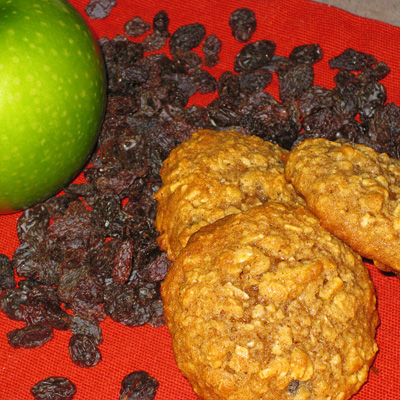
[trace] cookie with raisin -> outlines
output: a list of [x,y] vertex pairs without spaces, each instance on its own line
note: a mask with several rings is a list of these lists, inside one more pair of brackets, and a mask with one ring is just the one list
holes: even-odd
[[324,229],[317,218],[307,208],[268,202],[243,212],[227,216],[201,229],[193,235],[172,266],[162,286],[164,313],[173,342],[173,348],[178,366],[200,399],[227,400],[304,400],[349,399],[367,380],[368,372],[377,351],[375,336],[378,320],[374,287],[361,257],[342,241]]
[[174,260],[179,253],[185,246],[191,235],[199,229],[227,215],[241,212],[270,200],[293,204],[304,204],[304,200],[297,194],[292,186],[284,180],[284,165],[280,158],[288,151],[255,136],[249,136],[234,130],[219,131],[199,130],[193,134],[191,138],[173,150],[165,161],[160,172],[163,185],[155,195],[158,205],[155,225],[160,233],[158,243],[161,249],[166,251],[170,259]]
[[344,141],[333,142],[325,139],[307,139],[286,155],[285,177],[305,199],[309,209],[320,218],[322,224],[325,228],[348,244],[362,256],[373,261],[380,269],[393,271],[400,275],[400,161],[391,158],[385,153],[379,153],[367,146]]

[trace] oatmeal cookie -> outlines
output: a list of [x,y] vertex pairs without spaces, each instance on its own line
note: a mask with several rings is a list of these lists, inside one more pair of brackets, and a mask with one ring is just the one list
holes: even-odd
[[362,256],[372,260],[379,268],[400,274],[400,161],[391,158],[385,153],[378,153],[368,146],[346,142],[332,142],[325,139],[309,139],[296,146],[286,157],[285,176],[305,199],[309,209],[320,218],[322,224],[325,228],[348,244]]
[[178,366],[202,400],[346,400],[356,393],[367,379],[369,368],[378,349],[374,338],[378,321],[374,288],[361,257],[343,242],[321,227],[318,219],[304,207],[296,207],[278,203],[269,202],[241,213],[230,215],[200,230],[193,235],[172,266],[162,286],[164,313],[173,341],[173,348]]
[[274,144],[265,141],[255,136],[248,136],[233,130],[223,131],[199,130],[188,140],[173,150],[165,161],[160,172],[163,184],[162,188],[154,195],[158,203],[157,215],[155,224],[160,234],[158,241],[160,248],[166,251],[170,259],[174,260],[185,245],[192,234],[202,227],[230,214],[241,212],[269,200],[293,204],[304,203],[303,199],[297,194],[292,186],[284,180],[284,166],[281,158],[287,151]]

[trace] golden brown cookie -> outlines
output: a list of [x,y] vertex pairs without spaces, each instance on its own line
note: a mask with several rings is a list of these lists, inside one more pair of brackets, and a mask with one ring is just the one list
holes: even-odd
[[160,233],[158,243],[161,249],[166,251],[170,259],[174,260],[195,231],[227,215],[241,212],[269,200],[295,204],[305,204],[303,199],[297,194],[292,186],[284,180],[284,167],[281,157],[288,151],[254,136],[246,136],[234,130],[230,130],[218,132],[210,130],[199,130],[188,140],[173,150],[165,161],[160,172],[163,184],[162,188],[154,195],[158,203],[157,216],[155,225]]
[[164,313],[173,341],[173,348],[178,366],[201,399],[214,400],[346,400],[356,393],[367,379],[369,368],[378,349],[374,338],[378,320],[374,288],[361,257],[348,246],[321,227],[318,219],[305,208],[268,202],[249,210],[223,218],[195,233],[177,258],[162,285]]
[[373,260],[379,268],[400,273],[400,161],[391,158],[385,153],[380,154],[371,148],[363,145],[346,142],[332,142],[325,139],[308,139],[300,144],[286,156],[285,176],[305,199],[310,210],[319,217],[323,226],[348,244],[362,256]]

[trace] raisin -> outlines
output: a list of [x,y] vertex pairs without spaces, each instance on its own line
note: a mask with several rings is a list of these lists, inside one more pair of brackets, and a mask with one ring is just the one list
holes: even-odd
[[28,304],[28,298],[27,291],[20,288],[12,288],[10,289],[6,289],[3,293],[0,299],[0,308],[3,313],[9,318],[13,320],[21,321],[23,320],[23,316],[19,307],[23,304]]
[[68,316],[67,312],[62,308],[50,302],[46,302],[41,304],[44,310],[44,315],[45,321],[51,325],[51,327],[57,330],[69,330]]
[[366,133],[357,137],[356,142],[367,145],[374,148],[379,152],[385,152],[390,156],[398,159],[400,150],[399,146],[400,130],[400,108],[393,103],[389,103],[374,112],[374,116],[365,123],[366,128]]
[[231,13],[229,21],[229,25],[232,31],[232,34],[236,40],[243,43],[248,42],[251,38],[256,29],[257,25],[256,17],[254,13],[251,9],[245,8],[240,8]]
[[93,367],[97,365],[101,360],[101,354],[98,348],[96,343],[96,339],[91,336],[80,334],[76,334],[71,337],[69,343],[69,352],[72,362],[80,367],[85,368]]
[[97,19],[103,19],[109,16],[111,12],[112,7],[116,6],[116,1],[114,0],[92,0],[86,5],[85,10],[86,14],[92,19],[96,20]]
[[204,62],[207,67],[213,67],[217,65],[220,61],[219,56],[222,46],[222,42],[215,34],[211,34],[206,37],[202,45],[202,49],[204,54]]
[[303,64],[305,63],[310,64],[314,64],[322,59],[323,55],[322,49],[319,44],[311,44],[305,45],[296,46],[291,52],[289,56],[290,61],[291,61],[295,64]]
[[207,112],[205,108],[197,105],[192,105],[192,106],[185,108],[185,118],[188,122],[191,125],[197,128],[206,128],[208,125],[208,116]]
[[154,32],[159,35],[166,38],[170,36],[170,32],[169,32],[168,28],[170,21],[167,12],[163,10],[161,10],[154,16],[152,25],[153,29]]
[[152,316],[151,311],[151,304],[147,305],[143,305],[138,302],[132,303],[129,316],[125,319],[121,321],[122,324],[129,327],[134,327],[141,326],[147,324],[150,320]]
[[319,86],[313,85],[300,96],[298,100],[298,104],[300,112],[302,117],[306,117],[316,112],[322,108],[328,107],[332,107],[335,101],[332,91],[326,88]]
[[357,102],[357,110],[359,114],[361,121],[365,121],[373,117],[376,111],[382,107],[385,104],[387,97],[386,89],[381,83],[372,81],[372,82],[362,85],[358,93]]
[[99,324],[95,321],[91,319],[78,316],[79,315],[70,315],[69,318],[69,324],[70,330],[73,335],[82,335],[91,337],[96,345],[100,345],[103,341],[103,337],[101,328]]
[[46,322],[53,328],[59,330],[66,330],[69,328],[67,312],[61,307],[61,302],[53,288],[42,284],[38,284],[30,289],[27,294],[27,301],[19,306],[19,311],[21,314],[22,320],[27,324],[33,324],[39,322]]
[[329,140],[335,140],[337,137],[337,133],[344,129],[344,125],[348,122],[341,112],[337,107],[325,107],[312,114],[308,116],[303,119],[302,123],[304,130],[308,137],[321,137],[325,138]]
[[150,326],[155,328],[163,326],[167,323],[166,322],[163,315],[163,304],[161,299],[155,299],[150,305],[151,316],[149,321],[147,322]]
[[110,316],[114,321],[118,322],[122,322],[128,319],[132,313],[132,304],[136,301],[136,297],[134,289],[131,285],[126,285],[114,284],[116,285],[111,285],[106,289],[105,298],[105,310],[106,314]]
[[339,55],[329,60],[329,66],[333,69],[344,69],[350,71],[360,71],[375,64],[377,62],[376,58],[372,55],[368,54],[355,50],[351,48],[348,48]]
[[171,264],[166,253],[164,252],[157,251],[155,256],[153,260],[148,262],[139,272],[141,277],[145,280],[152,282],[158,282],[163,280],[166,276],[168,270]]
[[56,305],[60,305],[62,303],[58,297],[56,292],[53,287],[41,284],[37,284],[29,290],[27,294],[28,302],[32,304],[40,304],[44,302],[50,302]]
[[347,114],[353,117],[357,114],[357,98],[360,92],[362,84],[361,82],[355,74],[349,71],[345,70],[339,70],[334,79],[336,86],[333,90],[333,94],[335,97],[336,103],[336,107],[341,109],[344,114]]
[[379,81],[383,79],[390,73],[390,69],[388,65],[383,61],[382,61],[380,62],[379,62],[375,65],[371,67],[366,67],[363,71],[359,73],[358,78],[361,82]]
[[146,306],[150,305],[156,298],[159,298],[159,287],[160,286],[155,283],[151,282],[147,282],[142,285],[136,288],[135,291],[137,298],[137,300],[141,305]]
[[88,246],[90,242],[95,241],[98,235],[99,234],[92,229],[90,211],[86,209],[82,202],[78,201],[71,202],[66,210],[66,214],[53,222],[48,229],[48,234],[53,238],[58,238],[63,240],[63,246],[83,247],[84,248]]
[[7,289],[11,289],[16,287],[16,282],[14,278],[14,271],[13,266],[11,261],[6,255],[2,254],[0,254],[0,294],[3,290]]
[[154,33],[149,34],[144,38],[142,43],[143,49],[146,52],[152,52],[160,50],[164,47],[167,41],[166,37],[158,33],[154,32]]
[[[105,311],[114,321],[119,322],[127,326],[133,327],[146,324],[152,317],[150,304],[144,300],[143,293],[141,294],[142,298],[140,302],[138,299],[139,291],[129,284],[122,285],[114,283],[107,288],[105,298]],[[143,287],[143,283],[141,283],[140,277],[135,274],[131,279],[135,280],[134,286],[138,288]],[[151,292],[150,298],[155,300],[159,298],[159,287],[157,286],[157,292]]]
[[237,105],[240,100],[240,85],[239,76],[229,71],[224,71],[220,77],[218,83],[218,92],[219,98],[224,104],[228,105],[233,106]]
[[253,71],[259,68],[266,66],[274,56],[276,45],[273,41],[266,40],[258,41],[246,44],[235,57],[234,62],[234,69],[236,72],[249,71]]
[[103,235],[112,236],[112,229],[113,225],[121,210],[121,201],[118,195],[111,192],[104,192],[106,193],[99,194],[95,196],[91,214],[90,216],[92,225],[94,229],[103,231]]
[[195,71],[190,75],[191,79],[197,90],[200,94],[214,93],[216,91],[217,87],[217,81],[215,77],[211,75],[208,71],[201,69]]
[[256,107],[250,112],[242,113],[239,125],[246,129],[253,134],[258,136],[265,140],[275,143],[286,149],[290,149],[297,137],[301,128],[298,109],[296,103],[290,102],[287,104],[282,104],[275,102],[267,102],[261,106]]
[[104,288],[103,281],[98,275],[93,275],[91,271],[89,271],[85,279],[81,278],[78,282],[76,286],[76,290],[75,295],[73,301],[80,300],[93,305],[103,302],[104,292]]
[[23,348],[28,349],[37,348],[42,346],[53,338],[53,330],[49,324],[43,322],[39,322],[32,325],[29,325],[23,328],[13,330],[7,333],[7,337],[9,345],[15,349],[19,348]]
[[113,279],[116,283],[123,284],[128,281],[131,271],[132,267],[133,243],[129,240],[125,240],[121,245],[116,255],[114,262],[113,272],[112,273]]
[[216,129],[220,129],[231,126],[239,125],[241,119],[241,115],[236,108],[226,104],[218,98],[213,101],[206,107],[208,116],[209,122],[210,127]]
[[201,68],[203,64],[203,61],[201,57],[196,53],[192,51],[186,51],[178,50],[173,56],[173,60],[177,62],[178,65],[182,67],[182,68],[186,73],[190,73],[197,70]]
[[253,93],[262,92],[271,82],[273,77],[271,73],[265,68],[260,68],[254,71],[247,72],[245,71],[239,74],[239,82],[240,92],[246,95],[255,94]]
[[179,50],[185,51],[189,51],[196,47],[200,45],[206,34],[206,30],[203,24],[198,23],[194,23],[179,27],[172,35],[170,39],[169,44],[171,54],[175,53]]
[[106,319],[106,315],[103,304],[97,303],[87,302],[76,297],[74,300],[68,303],[69,307],[73,314],[83,318],[91,319],[99,324]]
[[290,394],[295,395],[300,385],[300,381],[296,380],[292,380],[287,387],[287,390]]
[[68,379],[63,377],[53,376],[42,380],[36,383],[30,390],[35,400],[72,400],[76,393],[76,386]]
[[77,196],[65,194],[63,194],[58,196],[52,197],[47,200],[43,203],[46,207],[48,211],[49,217],[51,219],[55,219],[65,214],[66,210],[67,209],[70,202],[77,200]]
[[268,61],[267,66],[263,67],[268,70],[270,72],[277,73],[281,70],[287,71],[290,68],[294,66],[293,62],[287,57],[276,54]]
[[286,101],[290,99],[297,99],[311,87],[313,83],[314,79],[314,71],[312,65],[306,63],[304,64],[299,64],[291,68],[287,71],[282,72],[278,73],[279,89],[279,95],[282,101]]
[[29,241],[38,237],[43,238],[50,221],[48,210],[45,205],[40,204],[33,207],[26,209],[21,215],[18,219],[17,224],[17,231],[18,239],[22,242]]
[[79,289],[79,283],[88,279],[89,275],[89,268],[87,265],[83,265],[76,268],[66,269],[60,276],[59,282],[57,290],[58,296],[62,301],[67,302],[72,301],[76,296]]
[[122,400],[152,400],[155,398],[158,388],[159,384],[157,380],[144,371],[135,371],[125,376],[121,384],[120,396],[119,399]]
[[131,37],[135,38],[139,37],[143,35],[151,29],[151,25],[150,23],[145,21],[139,16],[135,16],[125,23],[124,27],[124,31],[125,35]]

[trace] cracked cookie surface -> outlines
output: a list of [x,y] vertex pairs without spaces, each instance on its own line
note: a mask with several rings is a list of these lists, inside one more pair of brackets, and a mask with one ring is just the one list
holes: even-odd
[[378,321],[374,288],[361,257],[348,246],[321,227],[318,219],[305,208],[268,202],[243,212],[227,216],[203,228],[193,235],[172,266],[162,286],[164,313],[173,341],[174,354],[179,367],[201,399],[212,400],[346,400],[356,393],[367,379],[369,368],[378,349],[374,337]]
[[383,153],[379,154],[374,150],[364,145],[345,142],[332,142],[325,139],[308,139],[297,146],[286,155],[285,174],[287,179],[305,199],[309,209],[320,218],[322,225],[328,230],[348,244],[362,256],[372,260],[380,269],[393,271],[400,275],[400,162]]
[[174,260],[195,231],[227,215],[241,212],[270,200],[291,204],[305,204],[303,200],[287,182],[284,177],[284,166],[281,158],[287,151],[277,145],[264,141],[256,136],[248,136],[233,130],[222,131],[200,130],[193,134],[191,138],[173,150],[165,161],[160,172],[163,184],[162,188],[154,196],[158,202],[156,223],[156,227],[160,233],[158,243],[161,249],[167,252],[170,259]]

